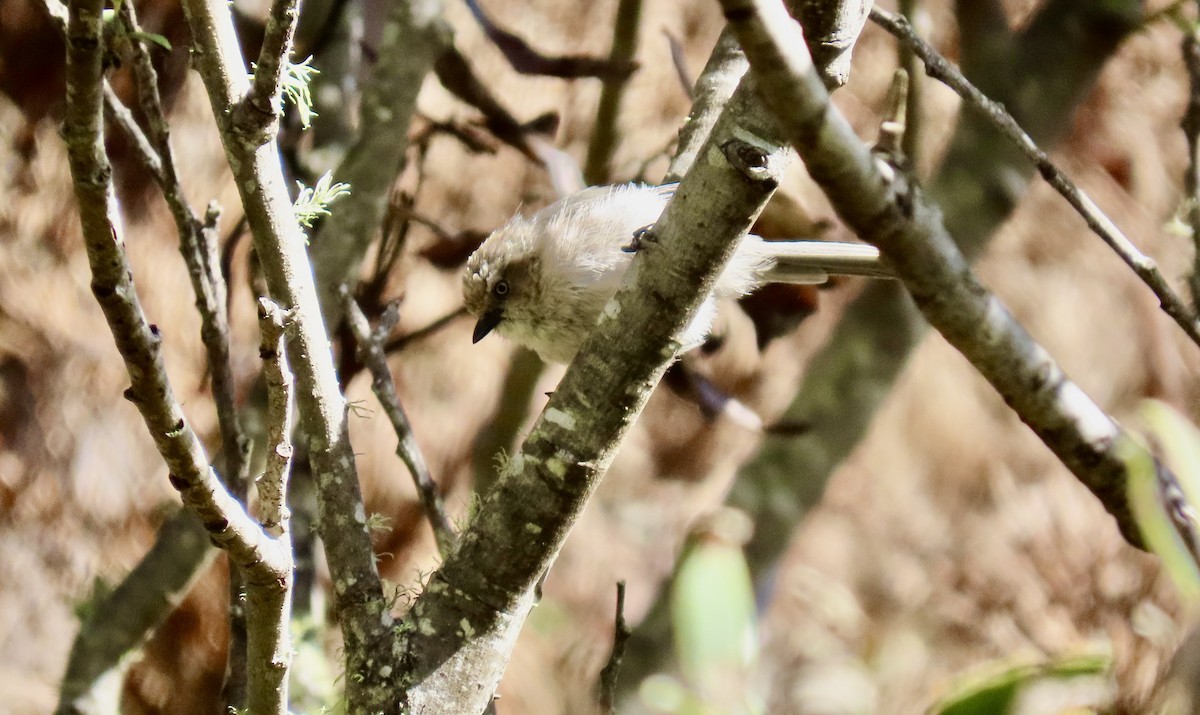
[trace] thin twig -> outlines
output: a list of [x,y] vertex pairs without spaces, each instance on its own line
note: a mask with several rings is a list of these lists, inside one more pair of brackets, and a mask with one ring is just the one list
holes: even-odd
[[495,24],[483,9],[477,0],[466,0],[467,6],[485,34],[498,48],[512,67],[519,73],[551,76],[564,78],[626,76],[636,67],[630,62],[615,62],[609,59],[580,55],[568,55],[554,56],[543,54],[532,47],[521,37]]
[[893,79],[886,100],[886,114],[881,124],[875,150],[889,157],[904,156],[903,148],[907,131],[906,123],[909,80],[908,72],[902,68],[894,70]]
[[1152,291],[1158,299],[1162,308],[1196,344],[1200,346],[1200,322],[1169,285],[1154,261],[1139,250],[1081,189],[1077,187],[1049,158],[1006,110],[977,89],[950,63],[931,46],[918,36],[904,18],[876,7],[871,10],[871,19],[912,49],[925,64],[927,73],[956,92],[969,104],[982,112],[1003,135],[1014,143],[1027,158],[1034,163],[1042,177],[1083,217],[1087,224],[1134,272]]
[[343,286],[341,293],[345,315],[357,342],[359,358],[372,374],[372,388],[393,426],[398,438],[396,452],[409,469],[421,502],[432,528],[441,554],[444,558],[453,548],[456,538],[453,527],[446,514],[439,490],[429,471],[397,394],[382,344],[382,339],[390,330],[398,316],[393,305],[389,307],[377,331],[372,332],[368,320],[347,288]]
[[[273,125],[263,126],[248,112],[235,111],[251,88],[229,5],[225,0],[183,0],[193,44],[193,63],[204,82],[271,298],[295,313],[287,344],[296,379],[300,437],[308,445],[319,501],[319,523],[333,584],[333,605],[344,641],[345,667],[345,693],[349,712],[381,711],[396,707],[394,630],[381,615],[388,607],[365,522],[362,497],[346,419],[346,401],[341,393],[320,306],[305,235],[291,211],[291,199],[281,164]],[[364,101],[362,121],[377,130],[382,106]],[[402,14],[411,9],[410,3],[395,3],[392,10]],[[386,165],[387,159],[374,154],[368,160]],[[404,134],[402,130],[388,136],[393,143]],[[400,31],[393,39],[401,42],[409,37]],[[389,116],[403,123],[406,131],[408,117]],[[357,197],[362,187],[347,175],[354,187]],[[384,173],[390,178],[396,162],[392,162]],[[340,204],[334,218],[349,208]],[[376,215],[371,215],[371,229],[377,228]],[[340,241],[320,241],[322,245],[336,244]]]
[[1182,44],[1182,53],[1189,80],[1189,94],[1187,108],[1181,124],[1188,143],[1188,166],[1184,175],[1185,192],[1184,203],[1186,220],[1191,230],[1195,253],[1192,272],[1189,281],[1194,306],[1200,307],[1200,27],[1185,33]]
[[266,20],[260,52],[255,66],[251,89],[242,106],[253,107],[265,122],[277,122],[282,113],[281,95],[283,82],[288,69],[300,4],[299,0],[274,0]]
[[135,157],[152,176],[160,187],[164,185],[163,167],[160,157],[130,111],[122,102],[106,79],[103,86],[106,117],[125,134],[133,144]]
[[689,100],[694,100],[694,83],[687,62],[686,54],[682,43],[670,30],[664,27],[662,32],[668,43],[673,67],[681,88]]
[[282,309],[268,298],[260,298],[259,303],[260,349],[267,391],[266,430],[268,448],[265,469],[258,483],[263,528],[275,543],[286,561],[287,570],[273,575],[273,579],[247,578],[247,649],[246,653],[247,713],[288,713],[288,675],[292,658],[290,627],[294,561],[286,504],[291,457],[292,409],[293,380],[287,361],[285,334],[291,319],[291,313]]
[[632,633],[625,620],[624,613],[626,582],[622,580],[617,583],[616,609],[614,619],[614,636],[612,650],[608,661],[600,672],[598,685],[599,703],[602,712],[613,713],[615,704],[616,686],[627,643]]
[[466,314],[465,308],[460,308],[410,333],[393,338],[382,345],[386,354],[391,355],[403,351],[411,345],[422,340],[443,329]]
[[[116,94],[108,80],[104,79],[102,88],[106,118],[122,131],[133,144],[135,157],[152,176],[157,184],[163,183],[162,165],[158,155],[132,114]],[[62,33],[66,34],[68,12],[66,6],[58,0],[42,0],[48,15]]]
[[[615,75],[604,78],[592,133],[589,142],[584,167],[584,177],[589,184],[601,184],[610,181],[611,161],[617,142],[617,122],[621,100],[629,79],[629,75]],[[614,27],[609,59],[613,65],[632,64],[636,51],[642,4],[642,0],[619,0]]]
[[264,361],[264,374],[268,396],[266,412],[266,440],[268,447],[264,472],[257,482],[262,523],[266,532],[273,537],[279,537],[287,531],[288,513],[285,500],[293,450],[291,442],[293,377],[287,366],[284,338],[284,333],[291,318],[289,314],[268,298],[260,298],[258,302],[261,335],[260,356]]
[[[900,43],[899,64],[908,74],[908,90],[907,94],[904,139],[902,149],[914,168],[918,165],[920,143],[922,92],[922,77],[918,71],[918,59],[909,45]],[[918,13],[923,12],[920,6],[921,0],[899,0],[898,5],[899,14],[907,19],[911,25]]]
[[235,496],[244,500],[246,495],[249,443],[238,420],[230,355],[226,283],[219,264],[216,231],[220,211],[215,204],[209,206],[203,221],[199,220],[186,200],[174,157],[169,128],[157,87],[158,77],[145,42],[137,38],[141,31],[132,3],[120,3],[120,17],[130,41],[133,74],[140,108],[148,123],[148,137],[161,161],[161,186],[180,238],[180,250],[187,266],[201,319],[201,336],[212,377],[212,389],[222,440],[223,474]]

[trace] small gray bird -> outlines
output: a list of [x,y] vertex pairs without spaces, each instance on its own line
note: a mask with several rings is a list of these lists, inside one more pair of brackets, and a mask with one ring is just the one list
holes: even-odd
[[[526,218],[518,215],[492,233],[468,259],[463,287],[466,308],[477,320],[472,341],[477,342],[494,330],[512,341],[537,352],[546,362],[569,363],[599,319],[601,311],[617,290],[633,256],[625,250],[636,232],[656,222],[678,185],[625,185],[589,187],[568,196]],[[698,346],[706,339],[715,311],[715,299],[736,298],[767,282],[820,284],[832,274],[890,277],[891,273],[873,246],[819,241],[766,241],[752,234],[746,236],[683,336],[684,351]]]

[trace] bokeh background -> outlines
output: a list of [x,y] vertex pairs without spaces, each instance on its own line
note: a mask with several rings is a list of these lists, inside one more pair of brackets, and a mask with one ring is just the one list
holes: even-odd
[[[833,474],[819,500],[789,531],[790,545],[778,563],[762,564],[755,661],[728,687],[753,695],[769,713],[910,713],[922,711],[954,688],[964,674],[1099,652],[1112,660],[1105,674],[1027,698],[1021,712],[1058,712],[1080,704],[1108,712],[1146,712],[1187,624],[1156,559],[1128,546],[1101,507],[939,335],[927,333],[883,401],[864,438]],[[79,619],[97,584],[116,582],[135,565],[178,502],[136,411],[121,396],[128,380],[90,288],[59,123],[62,108],[62,45],[37,2],[0,0],[0,532],[0,712],[49,713]],[[692,399],[660,387],[559,556],[501,686],[500,713],[587,713],[595,706],[591,685],[610,652],[615,581],[628,581],[626,617],[635,624],[655,608],[689,534],[711,528],[740,468],[765,438],[729,420],[705,415]],[[1091,397],[1121,421],[1135,422],[1140,400],[1154,396],[1195,415],[1200,355],[1158,308],[1153,297],[1049,188],[1034,182],[977,263],[983,278]],[[1128,35],[1064,127],[1054,157],[1181,289],[1191,267],[1191,240],[1176,229],[1188,152],[1179,126],[1189,93],[1177,26],[1161,18]],[[393,353],[391,367],[416,436],[459,524],[467,518],[476,486],[494,477],[496,449],[512,450],[561,374],[494,336],[472,346],[470,320],[458,319]],[[401,300],[397,335],[409,334],[459,309],[460,266],[476,241],[517,210],[533,211],[556,198],[546,171],[506,145],[479,154],[445,133],[426,133],[396,188],[413,197],[413,222],[400,260],[378,285],[381,300]],[[238,400],[251,405],[259,366],[253,304],[255,269],[248,242],[231,231],[241,213],[198,76],[187,70],[186,27],[172,0],[139,3],[144,26],[169,38],[175,50],[158,56],[185,186],[195,207],[214,199],[224,207]],[[164,332],[167,368],[190,419],[215,453],[218,439],[193,300],[167,208],[120,138],[112,138],[129,249],[143,306]],[[622,106],[611,180],[657,179],[690,103],[672,58],[669,36],[677,39],[694,80],[723,25],[717,3],[645,1],[634,73]],[[782,414],[861,281],[844,279],[825,289],[772,297],[791,323],[771,341],[756,307],[724,306],[720,347],[691,366],[772,423]],[[227,636],[225,564],[217,558],[132,667],[119,696],[127,713],[216,712]],[[436,552],[391,431],[362,375],[344,375],[355,409],[350,427],[369,511],[385,518],[375,536],[381,571],[402,598],[436,567]],[[593,125],[601,83],[521,75],[513,71],[460,2],[444,5],[460,46],[488,87],[524,121],[550,111],[561,117],[553,143],[581,162]],[[608,54],[615,1],[490,0],[492,18],[546,52]],[[875,138],[898,49],[889,37],[869,24],[856,51],[851,81],[834,98],[867,142]],[[797,163],[761,226],[764,235],[851,239]],[[958,118],[958,101],[946,89],[926,81],[916,170],[922,178],[935,174]],[[429,77],[423,86],[414,133],[438,122],[468,123],[478,115]],[[655,712],[636,697],[644,661],[668,668],[673,646],[660,638],[635,641],[623,682],[631,711]],[[924,32],[953,59],[961,54],[955,7],[932,0],[921,3]],[[997,3],[1012,29],[1028,21],[1040,3]],[[336,659],[336,630],[317,625],[312,647]],[[305,156],[308,140],[293,130],[289,156]],[[250,25],[265,9],[238,4]],[[324,621],[318,584],[313,621]]]

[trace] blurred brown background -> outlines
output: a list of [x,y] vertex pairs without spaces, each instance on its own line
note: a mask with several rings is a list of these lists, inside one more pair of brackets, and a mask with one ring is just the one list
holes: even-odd
[[[1113,654],[1114,675],[1085,696],[1115,712],[1142,712],[1180,636],[1175,595],[1152,558],[1127,546],[1104,511],[944,340],[927,335],[851,457],[836,471],[819,506],[797,525],[761,625],[763,652],[756,670],[771,713],[909,713],[924,710],[969,666],[1101,650]],[[61,45],[31,0],[0,1],[0,433],[0,712],[49,712],[83,603],[96,579],[119,580],[148,548],[157,526],[179,501],[134,409],[120,396],[128,380],[92,295],[56,113],[61,110]],[[558,559],[505,677],[499,713],[588,713],[592,684],[611,643],[613,583],[628,580],[627,618],[636,623],[654,602],[691,525],[721,504],[740,465],[761,439],[738,425],[705,417],[693,402],[660,388]],[[978,265],[984,279],[1085,390],[1117,419],[1132,420],[1139,399],[1158,396],[1195,415],[1198,353],[1156,307],[1154,299],[1050,189],[1034,183]],[[1189,239],[1167,229],[1180,204],[1187,147],[1178,126],[1188,94],[1176,27],[1154,22],[1126,40],[1072,120],[1055,158],[1180,286],[1191,262]],[[474,480],[491,461],[474,450],[478,435],[501,414],[531,422],[561,372],[548,368],[527,403],[500,400],[510,365],[530,363],[497,336],[471,346],[469,321],[458,320],[392,357],[393,372],[416,435],[458,521],[468,512]],[[217,432],[192,297],[166,206],[127,160],[118,166],[132,264],[144,307],[165,333],[167,367],[186,412],[215,452]],[[613,179],[658,178],[667,162],[657,156],[675,134],[690,106],[671,61],[667,32],[680,39],[694,79],[723,24],[716,3],[647,1],[643,9],[637,69],[622,107]],[[219,561],[160,633],[124,688],[127,709],[137,712],[212,712],[224,665],[224,567]],[[533,210],[554,199],[545,171],[509,148],[473,155],[451,137],[432,138],[414,211],[451,233],[489,231],[518,209]],[[816,296],[817,310],[796,329],[759,352],[747,315],[730,305],[722,318],[727,342],[698,368],[771,422],[790,402],[812,357],[861,283],[844,281]],[[436,566],[436,551],[387,424],[361,374],[349,384],[349,399],[362,401],[350,424],[369,510],[389,519],[377,542],[384,577],[406,590]],[[176,49],[166,63],[175,145],[192,203],[221,202],[226,232],[241,214],[198,76],[185,70],[186,35],[177,8],[166,0],[140,10],[147,27],[168,36]],[[524,121],[551,110],[562,115],[555,144],[581,161],[595,114],[599,82],[518,76],[457,2],[444,7],[465,53],[491,89]],[[490,0],[493,18],[548,51],[607,54],[615,1]],[[385,283],[384,299],[402,298],[400,334],[418,329],[459,307],[459,265],[430,260],[446,240],[414,224],[402,260]],[[897,51],[891,39],[869,24],[856,53],[851,83],[834,97],[867,141],[874,139]],[[230,253],[235,372],[249,401],[259,366],[247,240]],[[797,164],[764,233],[795,236],[834,216]],[[958,101],[945,89],[927,82],[920,173],[934,170],[954,124]],[[431,120],[465,121],[475,114],[429,78],[419,108]],[[955,14],[946,2],[924,3],[931,39],[953,57],[959,52]],[[1018,27],[1038,4],[1004,2],[1009,22]]]

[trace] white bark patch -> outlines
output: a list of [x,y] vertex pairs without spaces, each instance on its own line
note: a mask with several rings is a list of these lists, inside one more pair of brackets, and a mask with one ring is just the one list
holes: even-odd
[[554,457],[547,460],[546,465],[547,470],[560,479],[565,477],[567,470],[566,464],[561,460],[556,457]]
[[464,618],[459,623],[461,634],[468,639],[473,638],[475,632],[468,620]]
[[575,418],[570,414],[557,408],[550,408],[545,413],[545,419],[549,422],[559,426],[564,429],[569,431],[573,431],[576,425]]
[[426,636],[432,636],[436,634],[436,629],[429,619],[418,619],[417,626],[421,633]]
[[621,311],[621,307],[619,301],[614,297],[605,304],[603,311],[603,317],[605,320],[617,318]]
[[539,535],[544,530],[541,526],[535,523],[530,522],[525,524],[525,530],[531,534],[535,535]]
[[1097,444],[1103,441],[1116,439],[1117,431],[1112,421],[1091,399],[1079,386],[1072,382],[1067,382],[1062,387],[1059,394],[1060,403],[1067,414],[1075,416],[1080,433],[1090,444]]

